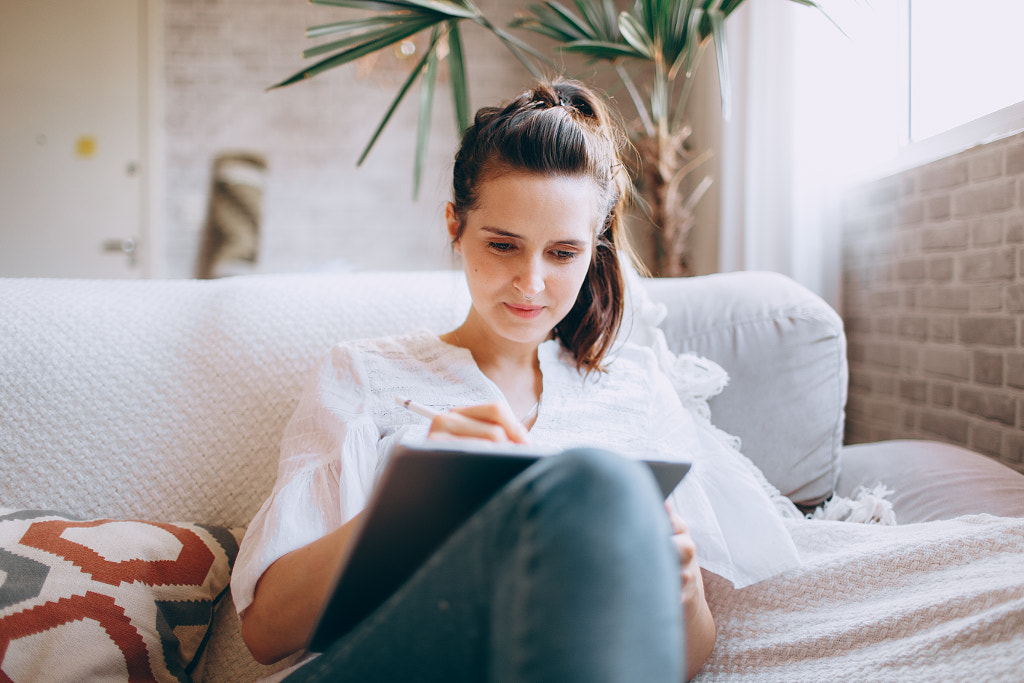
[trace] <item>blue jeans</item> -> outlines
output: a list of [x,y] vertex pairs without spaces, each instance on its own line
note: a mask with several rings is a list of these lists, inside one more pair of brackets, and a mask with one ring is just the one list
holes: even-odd
[[599,450],[578,449],[540,460],[505,486],[480,509],[386,602],[322,655],[293,673],[287,681],[367,681],[634,682],[681,681],[685,670],[682,625],[679,558],[670,539],[670,526],[656,484],[645,466]]

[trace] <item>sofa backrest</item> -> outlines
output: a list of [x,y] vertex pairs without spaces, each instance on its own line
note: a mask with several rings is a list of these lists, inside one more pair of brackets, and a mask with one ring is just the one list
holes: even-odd
[[[248,276],[211,281],[101,281],[0,278],[0,506],[56,509],[81,516],[199,521],[227,525],[247,524],[274,484],[280,437],[309,373],[326,351],[338,341],[425,328],[438,332],[454,328],[464,317],[470,303],[462,275],[446,271]],[[828,306],[793,308],[792,281],[782,278],[767,289],[754,273],[644,283],[653,298],[669,304],[669,316],[662,325],[674,350],[692,350],[716,360],[732,374],[731,385],[712,404],[714,422],[744,439],[745,451],[780,489],[800,500],[829,494],[835,478],[845,396],[845,356],[836,349],[842,344],[841,323]],[[759,291],[789,298],[789,307],[758,303]],[[763,315],[751,320],[751,306]]]
[[269,492],[274,480],[281,436],[310,370],[338,340],[401,332],[411,328],[450,329],[463,319],[469,303],[462,278],[446,272],[251,276],[208,281],[1,280],[0,285],[0,448],[4,462],[0,506],[58,509],[79,515],[193,521],[230,525],[247,524]]

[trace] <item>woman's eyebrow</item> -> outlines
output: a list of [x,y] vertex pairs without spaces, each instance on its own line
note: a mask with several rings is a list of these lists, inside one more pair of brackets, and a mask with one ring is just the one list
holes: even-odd
[[521,239],[523,238],[520,235],[506,230],[495,227],[487,226],[482,226],[481,230],[492,234],[497,236]]
[[[482,226],[481,230],[496,236],[518,239],[523,239],[522,236],[513,232],[495,227],[487,226]],[[574,239],[565,239],[563,240],[552,240],[549,244],[554,244],[578,248],[582,248],[586,241]]]

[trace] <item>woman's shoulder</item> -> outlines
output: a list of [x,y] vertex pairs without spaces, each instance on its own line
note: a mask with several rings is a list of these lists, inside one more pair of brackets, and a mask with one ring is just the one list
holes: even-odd
[[608,372],[625,372],[634,373],[638,370],[648,374],[660,371],[657,357],[653,349],[648,346],[626,341],[617,346],[609,356],[607,363]]
[[[627,372],[642,368],[648,371],[657,370],[658,366],[657,356],[649,346],[637,344],[629,341],[624,341],[616,344],[604,360],[604,368],[606,372],[601,374]],[[556,361],[566,367],[576,370],[571,353],[557,341],[549,340],[541,345],[541,358]]]
[[425,329],[406,334],[342,341],[331,350],[332,364],[337,367],[351,367],[358,373],[373,376],[384,374],[434,375],[440,372],[458,372],[472,357],[464,349],[445,343],[435,334]]
[[435,334],[427,330],[423,329],[410,333],[369,338],[361,338],[341,341],[335,345],[333,352],[366,358],[392,359],[433,357],[457,349],[445,343]]

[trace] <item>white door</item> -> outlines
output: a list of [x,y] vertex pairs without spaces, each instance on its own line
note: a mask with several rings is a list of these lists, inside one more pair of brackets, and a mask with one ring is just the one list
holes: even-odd
[[145,40],[145,0],[0,0],[0,276],[97,277],[138,277],[142,272],[145,241],[142,152],[144,148]]

